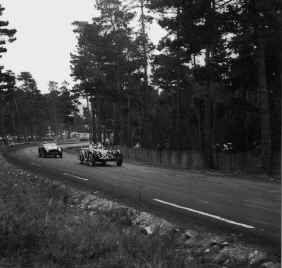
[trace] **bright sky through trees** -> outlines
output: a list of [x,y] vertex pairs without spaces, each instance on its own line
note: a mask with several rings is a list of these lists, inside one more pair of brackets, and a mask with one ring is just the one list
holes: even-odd
[[[0,0],[1,4],[5,7],[4,18],[10,22],[10,26],[18,30],[16,35],[17,41],[11,44],[7,53],[3,57],[4,64],[7,69],[11,69],[15,72],[30,71],[38,83],[39,89],[46,91],[49,79],[61,82],[65,80],[71,81],[70,74],[70,53],[74,50],[76,42],[75,36],[73,32],[72,22],[78,20],[84,20],[88,21],[95,15],[94,4],[94,0],[4,0]],[[155,43],[162,36],[162,31],[157,25],[152,26],[150,35]]]

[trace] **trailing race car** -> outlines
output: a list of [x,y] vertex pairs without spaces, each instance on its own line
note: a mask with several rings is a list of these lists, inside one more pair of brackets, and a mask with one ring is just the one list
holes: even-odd
[[63,151],[61,147],[59,147],[56,143],[52,142],[53,143],[46,142],[44,142],[39,146],[38,151],[38,156],[40,157],[44,157],[44,158],[49,156],[62,158],[63,156]]
[[81,164],[86,163],[95,166],[97,162],[101,162],[104,165],[106,165],[106,162],[116,162],[117,167],[118,166],[122,166],[123,160],[123,156],[120,151],[120,150],[107,149],[100,144],[90,144],[89,147],[85,148],[81,148],[79,154],[79,159]]

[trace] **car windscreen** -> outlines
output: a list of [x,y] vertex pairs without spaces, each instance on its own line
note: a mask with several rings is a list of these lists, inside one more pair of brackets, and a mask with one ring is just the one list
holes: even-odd
[[57,144],[55,143],[44,143],[43,146],[53,147],[57,147]]

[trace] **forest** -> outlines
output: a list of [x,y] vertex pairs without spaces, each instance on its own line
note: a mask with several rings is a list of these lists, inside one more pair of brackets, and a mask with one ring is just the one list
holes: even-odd
[[[91,22],[77,21],[73,22],[74,33],[77,38],[77,48],[71,55],[71,70],[75,85],[72,87],[66,83],[59,85],[55,82],[49,82],[49,93],[42,94],[31,74],[26,72],[17,75],[1,66],[0,73],[0,124],[2,137],[8,135],[43,136],[50,125],[56,135],[61,130],[76,124],[74,117],[82,119],[78,113],[78,97],[87,99],[91,106],[91,132],[94,143],[112,135],[114,144],[132,147],[138,142],[142,148],[176,150],[194,150],[202,152],[208,166],[213,167],[213,152],[225,150],[235,152],[257,151],[263,160],[266,170],[270,169],[271,161],[274,154],[281,151],[281,98],[282,76],[282,0],[132,0],[128,1],[112,0],[95,0],[93,4],[98,13]],[[7,43],[15,41],[16,30],[9,29],[8,22],[1,20],[4,8],[0,7],[0,30],[2,38],[0,45],[0,56],[7,51]],[[157,45],[149,37],[150,26],[156,22],[166,33]]]
[[[92,105],[92,111],[94,140],[98,140],[110,133],[114,132],[114,143],[126,145],[130,147],[139,142],[143,148],[163,148],[175,150],[198,150],[204,153],[208,165],[213,166],[212,155],[215,150],[226,150],[242,152],[256,150],[260,154],[267,170],[274,151],[280,151],[281,141],[281,87],[282,83],[281,14],[282,2],[278,0],[265,1],[261,0],[153,0],[149,1],[141,0],[131,1],[105,0],[95,2],[100,14],[92,19],[91,23],[79,21],[74,22],[78,43],[76,52],[71,57],[72,74],[76,82],[76,91],[88,97]],[[156,46],[149,40],[148,29],[154,20],[167,32]]]

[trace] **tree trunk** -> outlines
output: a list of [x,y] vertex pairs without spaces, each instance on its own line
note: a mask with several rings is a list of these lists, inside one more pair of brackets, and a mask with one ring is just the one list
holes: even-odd
[[[181,117],[182,119],[181,112],[181,83],[182,79],[181,74],[181,48],[178,44],[176,56],[177,58],[177,62],[176,71],[177,75],[176,80],[177,78],[175,97],[175,121],[176,119],[175,126],[175,136],[174,140],[176,141],[175,144],[175,149],[179,150],[183,148],[183,138],[181,134]],[[181,10],[180,6],[178,6],[177,11],[177,39],[180,39],[181,22],[180,18],[181,14]]]
[[0,121],[0,126],[1,130],[0,128],[1,135],[4,141],[5,141],[6,134],[5,125],[5,108],[3,104],[1,108]]
[[149,132],[147,120],[148,114],[147,116],[148,98],[148,88],[149,84],[148,67],[148,52],[146,36],[145,12],[144,9],[145,9],[144,4],[144,0],[140,0],[141,15],[140,20],[141,24],[142,44],[143,70],[144,72],[143,77],[144,75],[143,94],[143,102],[142,121],[141,142],[144,148],[148,146],[148,132]]
[[118,110],[117,103],[113,102],[113,124],[114,140],[113,138],[114,145],[118,145],[119,143],[118,122]]
[[258,88],[260,99],[261,124],[261,147],[262,159],[263,167],[268,174],[271,172],[271,134],[270,117],[269,96],[268,92],[266,75],[265,58],[265,54],[263,41],[259,40],[258,48],[257,52],[258,74]]
[[[211,92],[212,82],[210,68],[211,68],[210,64],[211,58],[213,54],[213,43],[211,43],[207,46],[206,51],[206,59],[205,57],[207,71],[208,73],[206,92],[204,103],[204,154],[206,162],[206,167],[209,168],[213,168],[213,151],[212,149],[214,144],[212,144],[213,141],[212,136],[212,131],[213,131],[212,127],[212,123],[213,117],[212,116],[213,106],[211,98]],[[207,24],[209,24],[213,25],[214,16],[210,15],[207,19]],[[210,0],[209,4],[210,8],[211,11],[215,9],[215,2],[214,0]]]
[[211,104],[212,108],[212,114],[211,119],[212,117],[211,128],[211,162],[212,160],[211,164],[212,168],[217,168],[218,166],[215,147],[216,141],[216,137],[217,119],[217,104],[215,101]]
[[[282,30],[280,33],[280,93],[282,90],[282,36],[281,38],[282,34]],[[281,138],[280,149],[280,177],[281,175],[281,169],[282,165],[281,150],[282,143],[281,126],[281,122],[280,124],[280,134]],[[280,119],[281,121],[282,107],[282,95],[281,93],[280,107],[281,111],[280,115]],[[280,22],[282,26],[282,20],[280,17]]]
[[88,112],[89,120],[88,122],[89,126],[90,133],[90,137],[89,141],[93,141],[94,143],[93,137],[94,139],[93,124],[93,120],[92,115],[93,117],[92,110],[92,105],[91,108],[89,102],[89,98],[90,97],[86,96],[86,100]]
[[91,106],[91,115],[92,127],[91,125],[92,129],[92,141],[95,143],[97,143],[97,139],[96,122],[96,116],[95,101],[93,97],[92,96],[90,100]]
[[96,136],[97,142],[102,142],[102,133],[100,115],[101,117],[101,111],[102,97],[100,96],[96,96],[95,109],[95,124]]
[[211,142],[212,144],[211,137],[211,103],[209,94],[210,88],[209,84],[207,87],[207,95],[205,99],[204,112],[204,151],[206,162],[207,167],[210,168],[212,167],[212,157]]
[[[211,137],[212,131],[212,117],[211,112],[212,112],[211,91],[211,84],[210,77],[209,77],[207,82],[205,99],[204,102],[204,147],[204,154],[206,162],[206,167],[211,168],[212,168],[212,135]],[[210,49],[207,49],[206,54],[206,66],[209,70],[210,54]]]
[[131,132],[131,121],[130,114],[131,104],[131,100],[129,95],[127,95],[127,143],[128,147],[131,147],[132,146],[131,137],[132,137]]

